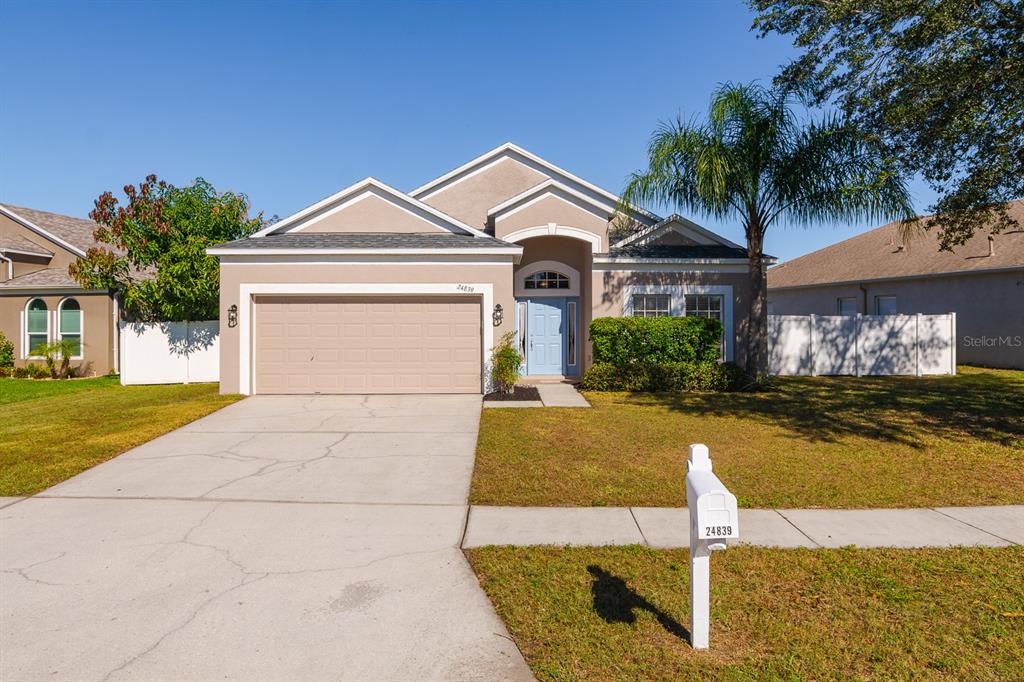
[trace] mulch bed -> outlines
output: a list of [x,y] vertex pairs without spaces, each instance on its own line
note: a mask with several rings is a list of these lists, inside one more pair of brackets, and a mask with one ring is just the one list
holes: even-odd
[[495,392],[484,395],[484,401],[541,401],[539,392],[535,386],[515,386],[513,392],[508,394],[499,393]]

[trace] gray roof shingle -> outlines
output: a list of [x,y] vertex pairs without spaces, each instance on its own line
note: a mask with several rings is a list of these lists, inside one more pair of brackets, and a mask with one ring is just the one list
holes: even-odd
[[77,248],[83,251],[98,245],[94,239],[93,234],[99,225],[93,221],[24,207],[20,207],[8,204],[4,204],[10,211]]
[[12,234],[10,235],[0,235],[0,252],[7,251],[13,251],[46,257],[55,255],[54,253],[19,235]]
[[612,257],[641,258],[701,259],[713,259],[732,258],[747,259],[747,250],[723,245],[669,245],[645,244],[643,245],[629,245],[611,250],[609,253],[600,255]]
[[518,246],[495,238],[443,233],[304,233],[303,232],[242,239],[217,245],[213,249],[244,249],[248,250],[275,249],[450,249],[505,248],[518,251]]
[[0,284],[0,290],[5,289],[37,288],[41,289],[54,288],[71,288],[78,289],[82,287],[68,274],[67,268],[46,268],[12,278]]
[[1024,267],[1024,201],[1010,202],[1009,212],[1023,227],[993,236],[994,255],[989,255],[988,231],[980,230],[964,245],[955,247],[952,252],[939,250],[937,232],[926,233],[909,241],[905,246],[901,244],[898,222],[890,223],[771,268],[768,272],[768,284],[770,288],[792,287],[960,272],[969,272],[1018,267]]

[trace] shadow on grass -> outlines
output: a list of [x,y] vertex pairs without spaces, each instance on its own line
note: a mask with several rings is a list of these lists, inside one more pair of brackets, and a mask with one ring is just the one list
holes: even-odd
[[685,641],[690,643],[690,634],[687,628],[630,588],[624,580],[595,565],[590,565],[587,570],[593,577],[591,588],[594,610],[605,622],[631,624],[636,622],[636,609],[650,612],[667,632]]
[[732,416],[780,426],[797,436],[814,441],[836,441],[848,436],[856,436],[920,447],[923,434],[946,438],[973,438],[1008,446],[1024,447],[1024,372],[975,372],[955,376],[927,377],[779,377],[777,390],[758,393],[634,394],[624,397],[625,403],[635,405],[659,405],[691,415]]

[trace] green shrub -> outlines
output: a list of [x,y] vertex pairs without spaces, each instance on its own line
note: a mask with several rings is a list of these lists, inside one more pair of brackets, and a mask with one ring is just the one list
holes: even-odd
[[14,366],[14,344],[0,331],[0,368],[9,368]]
[[10,369],[10,376],[14,378],[25,379],[23,378],[38,379],[49,377],[49,373],[44,366],[36,363],[29,363],[23,367],[15,367]]
[[637,364],[660,365],[671,363],[701,363],[719,360],[722,329],[721,323],[713,319],[698,317],[607,317],[593,320],[590,326],[590,334],[594,364],[607,363],[620,367]]
[[502,336],[491,352],[491,376],[496,391],[500,393],[512,393],[515,385],[520,376],[520,369],[524,358],[518,351],[515,344],[515,332],[511,331]]
[[603,391],[656,392],[719,391],[737,390],[743,385],[745,373],[733,363],[713,362],[691,363],[681,362],[660,364],[642,363],[619,367],[608,363],[595,364],[586,371],[580,385],[584,390]]
[[0,366],[0,378],[6,378],[11,376],[14,368],[10,367]]

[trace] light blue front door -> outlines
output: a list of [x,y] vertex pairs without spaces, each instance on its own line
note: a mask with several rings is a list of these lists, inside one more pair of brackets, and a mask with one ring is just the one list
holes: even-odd
[[553,299],[529,299],[527,303],[528,324],[527,329],[527,374],[532,375],[564,375],[565,348],[563,344],[565,336],[565,299],[555,298]]

